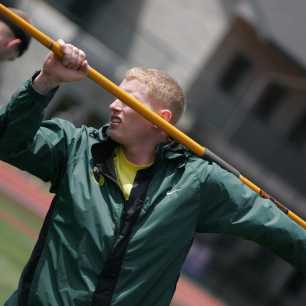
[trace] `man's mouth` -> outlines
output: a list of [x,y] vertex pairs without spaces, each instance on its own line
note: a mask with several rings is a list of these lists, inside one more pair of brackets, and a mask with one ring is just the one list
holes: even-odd
[[115,116],[112,116],[110,121],[112,125],[118,125],[122,122],[120,118]]

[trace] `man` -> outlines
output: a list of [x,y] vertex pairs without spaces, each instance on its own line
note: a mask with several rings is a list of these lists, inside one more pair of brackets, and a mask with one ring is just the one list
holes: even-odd
[[[263,199],[240,183],[238,179],[215,164],[201,159],[171,140],[159,129],[117,99],[110,106],[110,123],[99,130],[87,127],[76,128],[68,122],[60,119],[42,121],[43,111],[60,84],[80,80],[85,76],[87,65],[86,57],[83,51],[61,41],[64,57],[60,61],[50,52],[40,72],[35,74],[0,112],[0,158],[51,183],[51,190],[55,196],[45,220],[37,243],[21,277],[18,288],[6,303],[5,306],[30,305],[161,306],[170,305],[182,264],[191,245],[195,232],[206,233],[226,233],[253,240],[271,249],[304,273],[306,272],[306,235],[304,230],[284,214],[268,200]],[[134,68],[128,71],[120,86],[167,120],[176,124],[184,108],[184,97],[181,89],[173,79],[163,72],[153,69]]]
[[[5,61],[10,61],[14,60],[19,57],[27,50],[30,43],[31,37],[27,33],[17,26],[4,16],[0,15],[0,62]],[[24,19],[28,20],[27,16],[22,10],[9,8]]]

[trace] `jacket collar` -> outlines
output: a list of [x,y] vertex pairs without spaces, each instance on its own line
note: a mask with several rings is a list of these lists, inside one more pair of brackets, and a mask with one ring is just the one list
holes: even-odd
[[96,139],[98,142],[94,143],[91,148],[91,152],[93,157],[94,163],[95,164],[100,164],[104,161],[108,159],[112,156],[114,149],[118,144],[111,139],[107,134],[107,129],[108,131],[109,124],[102,126],[99,130],[95,130],[93,135]]
[[192,153],[192,152],[188,150],[185,146],[179,143],[174,140],[170,139],[167,143],[163,143],[159,144],[156,148],[156,154],[162,158],[168,159],[170,160],[180,158],[188,158]]
[[[111,157],[113,153],[114,149],[119,144],[114,141],[108,136],[108,132],[109,124],[102,126],[99,130],[95,130],[95,137],[98,141],[97,143],[93,144],[91,149],[93,158],[95,163],[100,163],[105,160]],[[156,160],[161,160],[166,159],[170,160],[177,159],[182,159],[186,160],[190,156],[193,154],[190,150],[186,149],[186,147],[171,139],[169,141],[164,143],[160,143],[160,144],[156,146]]]

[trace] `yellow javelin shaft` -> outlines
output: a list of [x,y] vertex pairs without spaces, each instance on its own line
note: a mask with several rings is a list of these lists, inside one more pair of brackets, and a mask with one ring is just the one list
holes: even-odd
[[[89,65],[87,72],[87,76],[106,90],[111,93],[155,125],[159,126],[161,128],[171,137],[184,145],[199,156],[206,156],[219,164],[239,178],[241,182],[248,186],[251,189],[265,198],[269,198],[271,200],[284,212],[293,220],[306,229],[306,222],[283,205],[265,192],[259,187],[243,176],[234,168],[212,152],[198,143],[174,126],[152,111],[137,99],[126,92],[121,88],[90,66]],[[60,45],[55,41],[6,7],[2,4],[0,4],[0,13],[8,18],[53,52],[59,57],[61,57],[62,53]]]

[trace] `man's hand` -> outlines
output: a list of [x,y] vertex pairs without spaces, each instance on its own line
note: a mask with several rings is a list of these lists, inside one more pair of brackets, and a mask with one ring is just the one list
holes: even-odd
[[64,55],[63,55],[62,59],[58,59],[54,53],[50,52],[47,56],[44,62],[43,67],[40,73],[33,82],[33,87],[38,93],[43,94],[47,94],[49,91],[63,83],[67,82],[78,81],[82,79],[86,76],[88,65],[86,58],[86,54],[81,50],[70,44],[65,43],[63,40],[58,40]]

